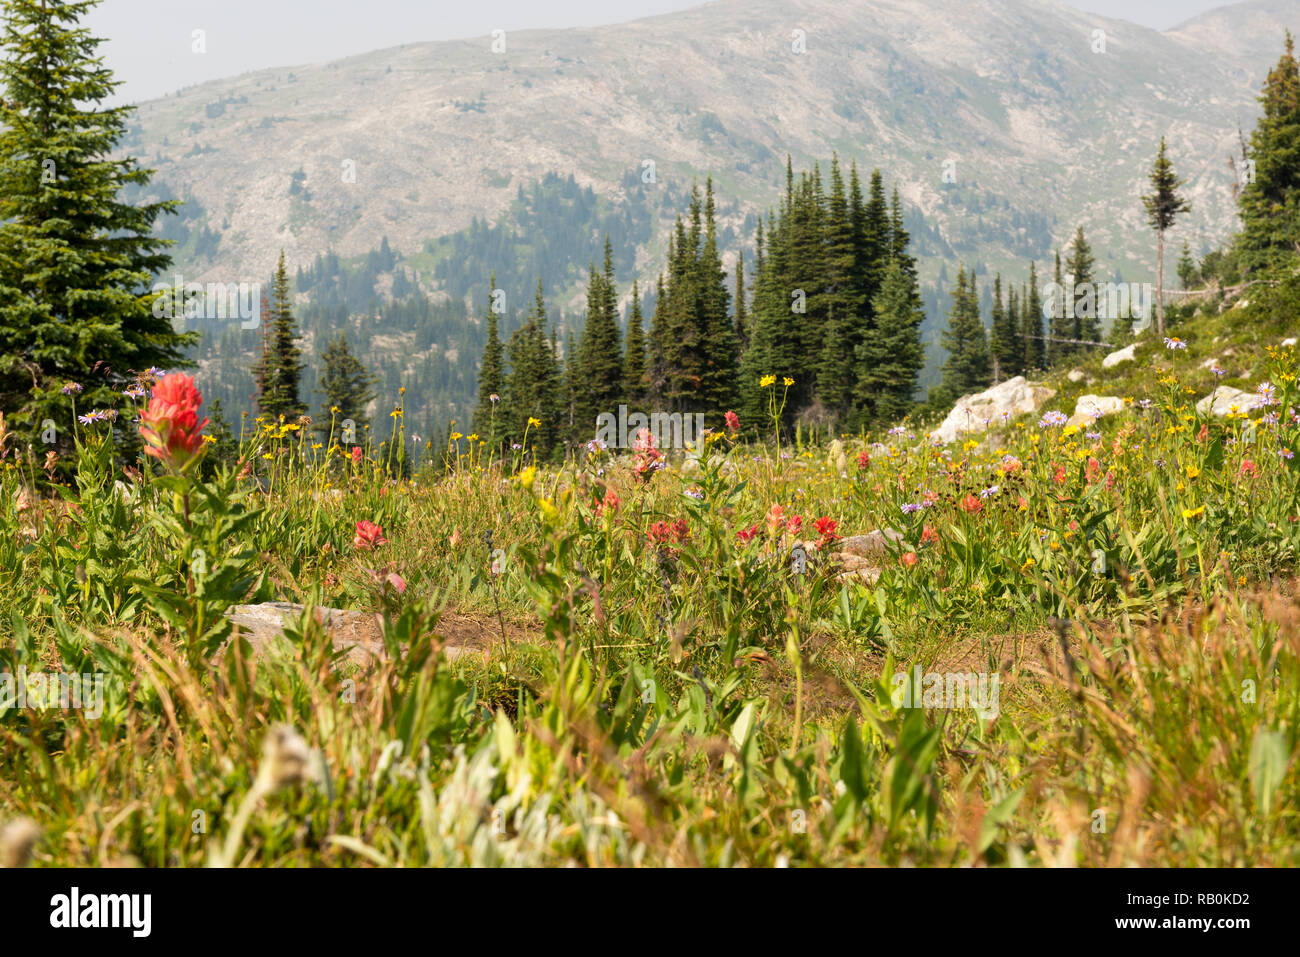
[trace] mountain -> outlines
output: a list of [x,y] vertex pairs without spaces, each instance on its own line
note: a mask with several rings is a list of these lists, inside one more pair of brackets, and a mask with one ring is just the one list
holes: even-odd
[[[1256,93],[1281,50],[1284,27],[1300,32],[1300,0],[1258,0],[1215,10],[1165,33],[1081,12],[1054,0],[870,0],[719,0],[681,12],[600,28],[506,32],[503,52],[493,52],[494,37],[411,44],[332,62],[250,73],[141,104],[126,149],[157,168],[157,189],[186,201],[185,216],[167,227],[182,243],[177,261],[187,280],[256,281],[267,275],[282,246],[290,262],[305,267],[322,251],[360,258],[387,240],[402,259],[402,275],[427,293],[466,294],[466,268],[484,288],[488,268],[511,269],[533,240],[518,229],[532,191],[549,178],[590,197],[590,215],[574,235],[591,240],[551,256],[547,281],[561,308],[581,310],[582,272],[609,230],[624,264],[618,279],[625,294],[634,268],[645,284],[661,268],[666,223],[680,211],[694,179],[715,178],[728,265],[783,186],[787,152],[798,169],[838,153],[865,173],[878,166],[903,195],[933,314],[943,308],[941,269],[965,262],[987,281],[995,269],[1022,281],[1031,257],[1043,264],[1082,224],[1097,256],[1099,277],[1152,281],[1152,243],[1138,198],[1162,134],[1194,208],[1171,238],[1206,251],[1234,229],[1233,175],[1226,161],[1257,117]],[[506,288],[518,305],[532,290]]]

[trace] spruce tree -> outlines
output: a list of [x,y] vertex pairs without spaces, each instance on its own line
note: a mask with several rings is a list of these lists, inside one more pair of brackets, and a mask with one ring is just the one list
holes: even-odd
[[1162,136],[1156,158],[1149,177],[1152,191],[1142,197],[1149,224],[1157,233],[1156,296],[1157,320],[1157,333],[1163,337],[1164,331],[1163,283],[1164,269],[1164,233],[1173,226],[1178,216],[1190,209],[1190,203],[1178,192],[1185,182],[1178,178],[1167,155],[1165,138]]
[[[1095,285],[1095,261],[1085,237],[1083,228],[1078,226],[1066,265],[1068,281],[1071,277],[1075,287],[1070,293],[1074,313],[1071,338],[1096,342],[1100,340],[1101,334],[1100,305],[1097,301]],[[1075,351],[1085,352],[1087,347],[1076,345]]]
[[62,388],[69,381],[82,385],[81,408],[108,406],[120,399],[119,377],[154,366],[173,367],[183,364],[182,351],[195,337],[176,332],[165,308],[171,300],[141,294],[171,263],[164,250],[172,244],[153,233],[158,216],[175,211],[178,202],[126,202],[123,192],[147,189],[153,171],[113,151],[126,131],[132,106],[103,107],[119,84],[101,63],[100,42],[79,24],[97,0],[3,0],[4,30],[0,46],[0,407],[11,429],[21,425],[38,432],[47,418],[57,423],[61,436],[71,436]]
[[318,392],[324,397],[324,410],[316,430],[327,438],[332,430],[336,442],[348,441],[343,435],[343,423],[351,421],[353,429],[352,444],[359,444],[354,437],[363,435],[368,422],[367,407],[375,397],[374,387],[377,381],[351,349],[344,332],[340,331],[336,339],[327,346],[321,357],[323,366]]
[[1242,266],[1249,271],[1269,270],[1291,260],[1300,249],[1300,66],[1295,55],[1293,38],[1288,30],[1283,55],[1267,76],[1259,98],[1262,114],[1251,136],[1250,160],[1254,163],[1253,176],[1239,193],[1239,205],[1244,226],[1237,243]]
[[262,354],[255,363],[253,373],[257,389],[256,402],[262,413],[274,419],[282,417],[286,421],[292,421],[306,413],[306,407],[299,397],[299,392],[302,364],[299,360],[301,351],[297,345],[297,335],[292,309],[291,294],[283,249],[282,248],[273,281],[269,320],[265,323]]
[[698,327],[703,377],[700,383],[698,400],[704,411],[718,416],[735,406],[738,383],[738,345],[731,316],[731,299],[717,243],[715,201],[711,177],[706,179],[706,197],[704,211],[704,236],[698,259],[695,264],[698,311],[695,320]]
[[1043,307],[1036,269],[1036,263],[1031,261],[1027,286],[1021,297],[1021,337],[1025,355],[1024,366],[1027,375],[1033,371],[1045,370],[1048,366],[1048,344],[1044,338],[1046,334],[1044,326]]
[[896,258],[890,262],[872,308],[875,319],[875,329],[872,338],[860,346],[858,351],[860,388],[872,398],[872,424],[884,424],[898,421],[911,408],[918,375],[924,364],[924,348],[919,335],[924,314],[914,280],[901,260]]
[[578,380],[572,381],[575,437],[582,438],[594,432],[597,415],[617,411],[617,405],[623,393],[623,351],[617,317],[617,302],[613,271],[612,248],[607,235],[605,239],[603,272],[597,272],[593,263],[589,271],[586,323],[579,343],[576,365]]
[[974,272],[967,273],[964,266],[960,267],[948,328],[942,335],[941,340],[949,355],[943,366],[942,383],[943,395],[952,400],[967,394],[982,391],[988,387],[990,377],[988,343],[985,327],[981,316]]
[[646,373],[647,369],[646,344],[638,282],[634,279],[632,289],[632,300],[629,313],[623,365],[623,399],[632,408],[637,408],[647,401]]
[[1184,290],[1190,289],[1197,277],[1197,268],[1196,263],[1190,252],[1189,244],[1184,241],[1177,265],[1177,273]]
[[1023,347],[1019,336],[1018,318],[1004,301],[1000,274],[996,274],[994,283],[991,322],[990,349],[994,372],[994,381],[1001,381],[1023,372]]
[[535,300],[522,327],[514,332],[508,346],[510,370],[506,378],[506,390],[502,413],[506,436],[511,442],[522,444],[527,434],[527,449],[542,458],[548,457],[560,446],[561,426],[561,380],[555,348],[546,331],[547,320],[542,282],[539,277]]

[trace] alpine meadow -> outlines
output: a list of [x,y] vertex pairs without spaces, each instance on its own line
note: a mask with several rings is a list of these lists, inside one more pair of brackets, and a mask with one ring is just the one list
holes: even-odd
[[[412,22],[383,50],[324,45],[358,16],[399,23],[408,3],[376,0],[365,13],[295,2],[258,18],[197,3],[0,0],[0,866],[57,878],[17,912],[34,924],[159,937],[200,887],[234,899],[253,868],[343,868],[368,874],[347,889],[378,907],[425,900],[414,881],[369,885],[379,869],[454,867],[987,869],[988,887],[953,886],[969,913],[1014,899],[1034,923],[1076,899],[1080,928],[1265,926],[1269,896],[1245,906],[1236,875],[1300,865],[1300,74],[1300,0],[1254,0],[1175,17],[1167,3],[1131,4],[1142,26],[1057,0],[734,0],[543,9],[496,1],[456,15],[501,26],[424,41]],[[939,874],[921,892],[876,888],[897,919],[932,919]],[[1105,873],[1083,901],[1049,875],[1010,885],[1001,875],[1050,867]],[[266,47],[234,31],[292,31],[298,16],[313,28]],[[266,888],[294,908],[311,906],[295,879]],[[111,894],[148,893],[109,922]],[[134,85],[155,77],[168,94],[136,101]]]

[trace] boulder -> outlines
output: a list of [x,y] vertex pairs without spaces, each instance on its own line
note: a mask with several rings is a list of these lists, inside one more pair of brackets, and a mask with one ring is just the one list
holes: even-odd
[[1022,376],[1016,376],[979,393],[961,398],[937,429],[930,433],[930,439],[938,445],[956,441],[959,436],[982,434],[992,425],[1001,424],[1004,415],[1008,418],[1035,411],[1055,394],[1055,390],[1038,383],[1030,383]]
[[1085,373],[1079,369],[1072,369],[1067,375],[1067,379],[1072,383],[1077,383],[1082,382],[1085,378]]
[[1225,416],[1231,412],[1248,413],[1254,406],[1258,398],[1257,394],[1226,386],[1221,386],[1196,403],[1196,412],[1201,415]]
[[[382,638],[383,632],[380,617],[373,613],[317,606],[314,610],[315,617],[330,637],[335,650],[343,652],[351,663],[362,666],[387,658]],[[247,639],[256,655],[265,654],[269,646],[286,640],[285,628],[298,620],[304,612],[304,606],[285,602],[268,602],[257,604],[232,606],[226,613],[238,633]],[[470,650],[459,646],[444,646],[443,652],[450,658]]]
[[1295,347],[1297,344],[1297,337],[1290,337],[1281,341],[1280,345],[1285,348],[1286,347]]
[[1074,413],[1067,421],[1067,425],[1083,426],[1092,423],[1098,418],[1123,411],[1125,404],[1122,398],[1113,396],[1099,396],[1090,394],[1081,396],[1077,401]]
[[1102,368],[1111,368],[1121,363],[1135,360],[1136,343],[1135,343],[1124,348],[1109,354],[1102,359]]

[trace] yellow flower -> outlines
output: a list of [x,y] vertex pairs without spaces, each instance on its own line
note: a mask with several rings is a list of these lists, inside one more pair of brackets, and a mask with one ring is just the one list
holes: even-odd
[[1184,519],[1190,519],[1202,515],[1205,511],[1206,505],[1202,505],[1194,509],[1184,509],[1182,513]]
[[768,375],[761,377],[759,383],[760,387],[765,388],[774,385],[776,378],[774,375]]
[[1063,438],[1079,433],[1079,428],[1075,425],[1068,425],[1061,431],[1061,435]]
[[464,436],[459,432],[453,432],[450,437],[451,441],[455,442],[460,440]]
[[1022,565],[1020,570],[1024,571],[1036,565],[1036,561],[1031,557],[1026,560]]
[[539,503],[545,518],[549,522],[553,523],[557,521],[559,517],[558,511],[550,499],[540,499]]
[[541,424],[541,420],[533,417],[529,417],[526,424],[530,427],[540,427],[542,423]]
[[787,377],[783,377],[783,382],[784,386],[788,388],[794,384],[794,379]]
[[1190,465],[1186,467],[1186,474],[1189,479],[1194,479],[1198,477],[1201,470],[1197,467]]
[[473,442],[479,440],[479,437],[477,433],[471,433],[468,437],[469,441]]
[[534,483],[536,475],[536,466],[530,466],[519,473],[519,480],[522,487],[526,489],[531,489]]

